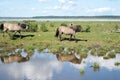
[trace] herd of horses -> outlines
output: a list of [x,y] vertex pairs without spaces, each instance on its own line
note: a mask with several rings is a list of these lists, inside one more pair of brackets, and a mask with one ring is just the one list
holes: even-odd
[[[57,37],[61,40],[59,41],[62,41],[62,34],[70,35],[69,41],[70,40],[72,39],[73,36],[75,40],[77,38],[75,36],[76,32],[82,32],[82,28],[81,25],[78,25],[72,24],[68,27],[64,26],[59,26],[56,30],[55,37]],[[29,25],[21,23],[10,23],[6,22],[1,24],[0,25],[1,29],[3,29],[2,35],[4,38],[4,33],[10,31],[14,32],[14,34],[15,36],[18,31],[19,34],[21,38],[21,30],[25,29],[27,32],[29,29]]]

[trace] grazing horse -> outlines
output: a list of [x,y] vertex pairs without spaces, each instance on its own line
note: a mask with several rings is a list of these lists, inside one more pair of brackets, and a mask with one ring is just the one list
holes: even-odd
[[56,35],[54,36],[58,37],[59,35],[60,41],[62,41],[62,37],[61,39],[62,34],[70,35],[69,41],[70,39],[71,41],[72,36],[73,36],[75,40],[75,36],[76,32],[81,32],[82,31],[82,27],[79,25],[74,25],[72,23],[70,27],[60,26],[58,27],[56,31]]
[[21,38],[21,30],[24,29],[27,31],[29,28],[30,27],[26,24],[25,24],[17,23],[19,24],[14,23],[10,23],[4,22],[6,23],[1,24],[1,26],[3,30],[3,38],[4,36],[4,32],[11,31],[15,32],[14,33],[14,35],[18,32],[20,35]]
[[7,56],[3,57],[5,56],[1,57],[1,61],[4,63],[11,63],[16,62],[20,63],[21,62],[25,62],[29,60],[29,57],[23,57],[20,55],[21,56],[15,55],[10,55],[8,56]]

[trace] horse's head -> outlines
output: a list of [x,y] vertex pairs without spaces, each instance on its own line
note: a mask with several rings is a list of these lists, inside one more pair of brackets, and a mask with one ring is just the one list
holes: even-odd
[[82,32],[82,28],[81,25],[75,25],[71,24],[70,28],[74,30],[76,32]]
[[25,24],[22,24],[18,23],[18,26],[19,24],[21,28],[26,30],[27,32],[29,29],[29,25]]

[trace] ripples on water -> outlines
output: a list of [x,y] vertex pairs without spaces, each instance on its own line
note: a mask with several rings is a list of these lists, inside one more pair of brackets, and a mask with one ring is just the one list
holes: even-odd
[[[73,59],[72,63],[66,60],[65,62],[64,58],[60,59],[55,55],[51,53],[45,53],[43,52],[39,53],[36,49],[34,53],[30,58],[27,57],[27,53],[23,52],[22,51],[21,56],[11,56],[4,58],[0,60],[0,80],[119,80],[120,78],[120,66],[115,66],[114,63],[120,61],[120,54],[117,54],[116,57],[117,58],[105,60],[101,57],[93,56],[88,53],[88,54],[87,58],[83,59],[82,60],[80,63],[76,63],[73,61],[77,59]],[[98,71],[94,71],[92,67],[90,67],[94,62],[98,62],[100,64],[100,68]],[[85,71],[86,72],[82,75],[80,74],[80,70],[82,67]]]

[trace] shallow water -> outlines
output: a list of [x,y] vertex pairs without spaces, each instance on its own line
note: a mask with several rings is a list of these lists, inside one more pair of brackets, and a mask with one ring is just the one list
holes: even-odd
[[[114,63],[120,61],[120,54],[117,54],[116,57],[117,58],[105,60],[101,57],[93,56],[88,53],[88,55],[86,59],[82,59],[82,61],[81,63],[77,63],[66,61],[67,62],[61,61],[56,57],[57,56],[51,53],[47,53],[43,52],[39,53],[36,49],[34,53],[29,59],[25,59],[27,55],[27,53],[23,52],[21,53],[22,57],[17,60],[16,61],[16,56],[13,60],[13,58],[9,57],[9,60],[5,60],[1,59],[0,62],[0,80],[119,80],[120,78],[120,66],[115,66]],[[99,69],[95,69],[92,67],[91,66],[94,62],[98,62],[100,64],[100,68]],[[84,69],[85,71],[82,75],[80,72],[80,69]],[[18,56],[17,57],[18,59]]]
[[91,21],[109,21],[116,22],[120,22],[120,19],[111,19],[107,18],[109,19],[105,18],[106,19],[102,18],[104,19],[98,18],[76,18],[78,19],[70,18],[66,19],[68,18],[38,18],[36,19],[30,18],[26,19],[0,19],[0,21],[20,21],[29,20],[42,21],[56,21],[54,22],[63,21],[70,21],[68,22],[73,21],[86,21],[84,22]]

